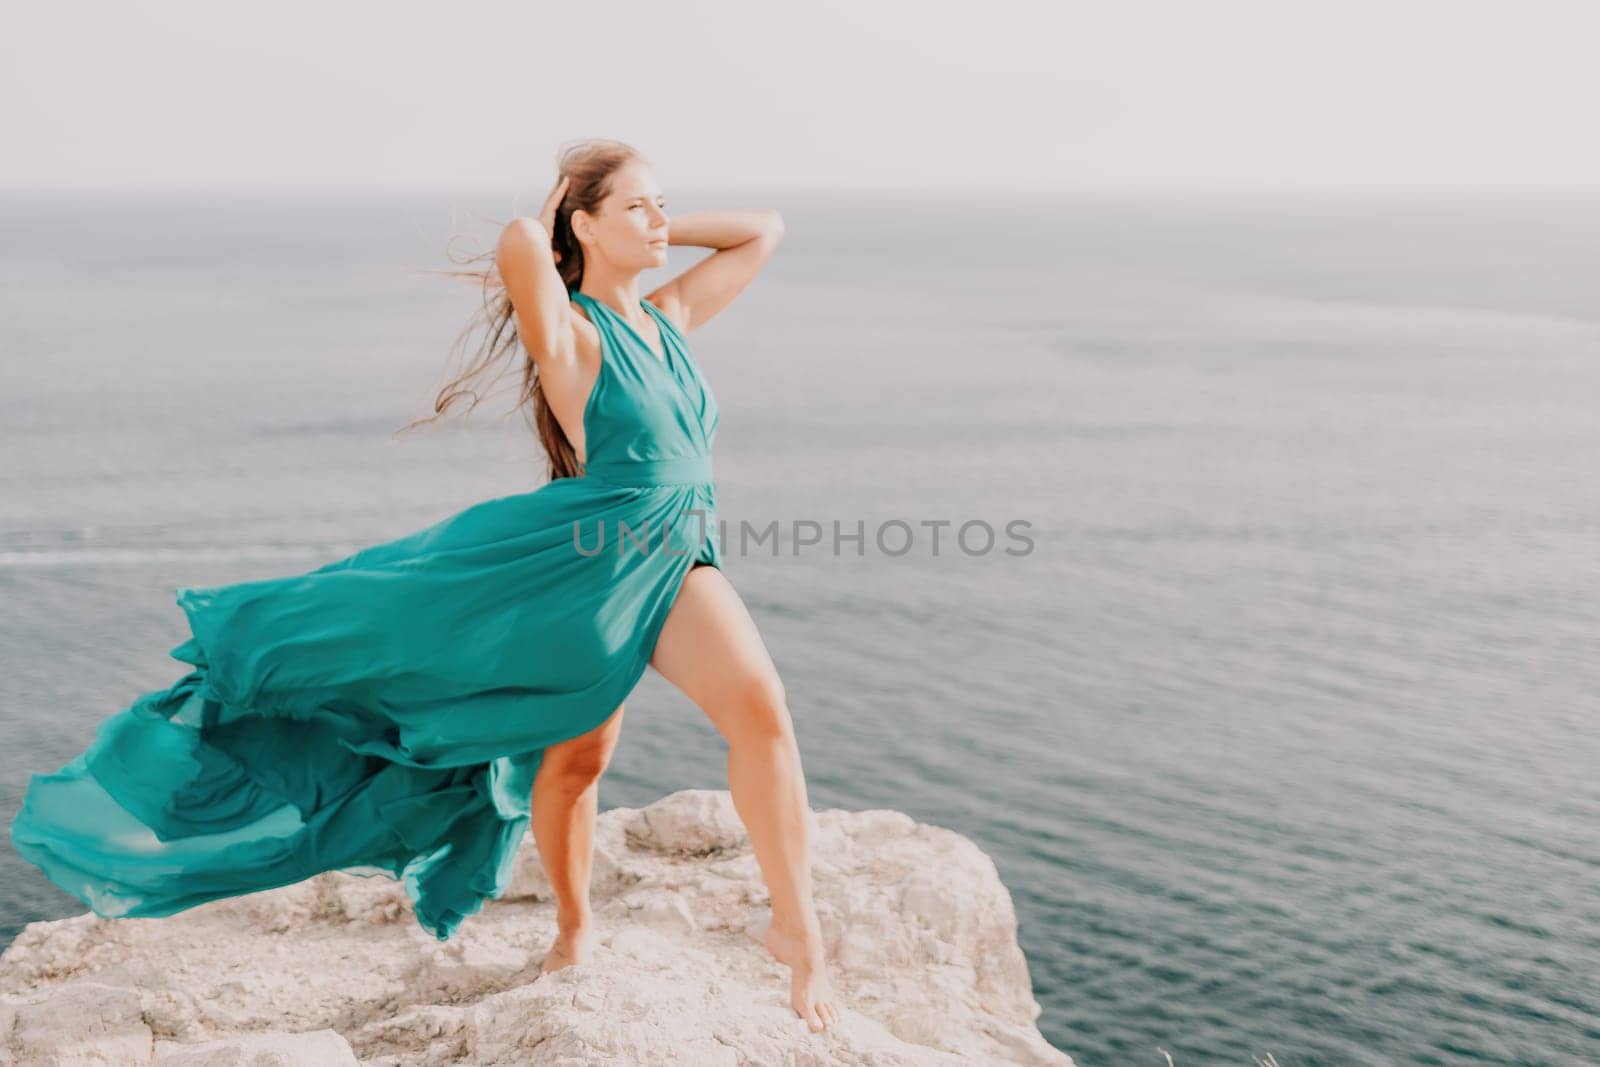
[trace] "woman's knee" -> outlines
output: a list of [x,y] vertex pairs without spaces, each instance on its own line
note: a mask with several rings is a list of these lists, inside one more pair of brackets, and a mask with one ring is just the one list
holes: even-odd
[[608,765],[618,737],[621,707],[604,724],[587,733],[547,747],[542,755],[538,775],[539,779],[548,781],[567,791],[580,792],[596,782],[603,774]]
[[566,791],[581,792],[599,780],[609,763],[609,752],[594,745],[564,751],[553,749],[547,750],[541,762],[539,777]]
[[777,673],[757,673],[745,680],[737,689],[736,705],[731,720],[732,727],[742,738],[767,741],[789,737],[794,730],[788,707],[785,688]]

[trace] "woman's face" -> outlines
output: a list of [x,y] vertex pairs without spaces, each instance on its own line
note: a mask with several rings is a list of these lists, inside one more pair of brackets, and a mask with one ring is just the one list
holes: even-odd
[[619,268],[639,270],[662,265],[667,261],[668,216],[665,211],[665,199],[647,165],[635,162],[625,165],[614,173],[611,191],[594,214],[575,212],[575,221],[580,237],[585,237],[586,255],[592,250],[588,246],[598,246],[598,253]]

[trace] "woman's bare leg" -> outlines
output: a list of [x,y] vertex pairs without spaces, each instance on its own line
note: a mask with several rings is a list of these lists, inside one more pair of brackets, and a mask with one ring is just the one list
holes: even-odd
[[545,748],[535,779],[532,797],[532,826],[538,850],[556,899],[558,934],[541,967],[541,974],[590,959],[593,925],[588,893],[592,867],[594,831],[598,813],[598,783],[616,745],[625,705],[620,705],[604,723],[585,734]]
[[791,1005],[813,1031],[827,1029],[838,1020],[826,969],[821,936],[812,900],[809,861],[809,807],[799,752],[782,683],[754,622],[739,595],[717,567],[692,567],[680,588],[652,656],[651,666],[703,709],[728,743],[727,772],[734,805],[748,832],[771,897],[773,921],[763,940],[775,957],[791,968]]

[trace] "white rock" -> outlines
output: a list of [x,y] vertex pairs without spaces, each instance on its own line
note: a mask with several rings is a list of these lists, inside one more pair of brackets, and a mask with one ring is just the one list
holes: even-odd
[[657,803],[636,811],[625,824],[629,843],[641,848],[695,856],[750,847],[748,837],[727,790],[683,790],[672,795],[670,804]]
[[154,1067],[360,1067],[349,1043],[335,1031],[326,1029],[307,1033],[274,1033],[249,1035],[191,1045],[157,1042]]
[[789,1004],[789,974],[760,943],[771,903],[728,793],[690,789],[645,807],[601,813],[591,893],[597,925],[593,960],[538,978],[538,968],[556,932],[553,904],[531,835],[523,843],[507,894],[467,919],[451,941],[440,943],[417,925],[399,882],[331,871],[299,884],[200,906],[170,918],[102,920],[91,914],[29,925],[0,957],[0,1065],[125,1065],[274,1067],[278,1064],[482,1065],[695,1064],[1062,1065],[1073,1062],[1043,1040],[1011,899],[989,858],[966,838],[892,811],[813,811],[813,889],[842,1020],[828,1032],[812,1034]]
[[[9,1015],[8,1042],[0,1061],[22,1065],[49,1064],[53,1067],[91,1067],[152,1062],[154,1037],[141,1016],[139,991],[107,985],[92,979],[75,979],[56,989],[17,999],[7,998],[5,1015]],[[69,942],[80,943],[77,937],[69,937]]]

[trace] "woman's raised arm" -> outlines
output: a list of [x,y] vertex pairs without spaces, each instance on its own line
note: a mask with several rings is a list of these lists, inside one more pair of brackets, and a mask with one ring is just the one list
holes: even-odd
[[531,357],[542,366],[547,359],[565,363],[575,358],[575,340],[570,303],[565,284],[557,268],[550,235],[553,228],[555,211],[565,193],[569,179],[563,177],[549,195],[537,218],[517,217],[507,225],[498,242],[496,254],[497,268],[513,307],[519,338]]

